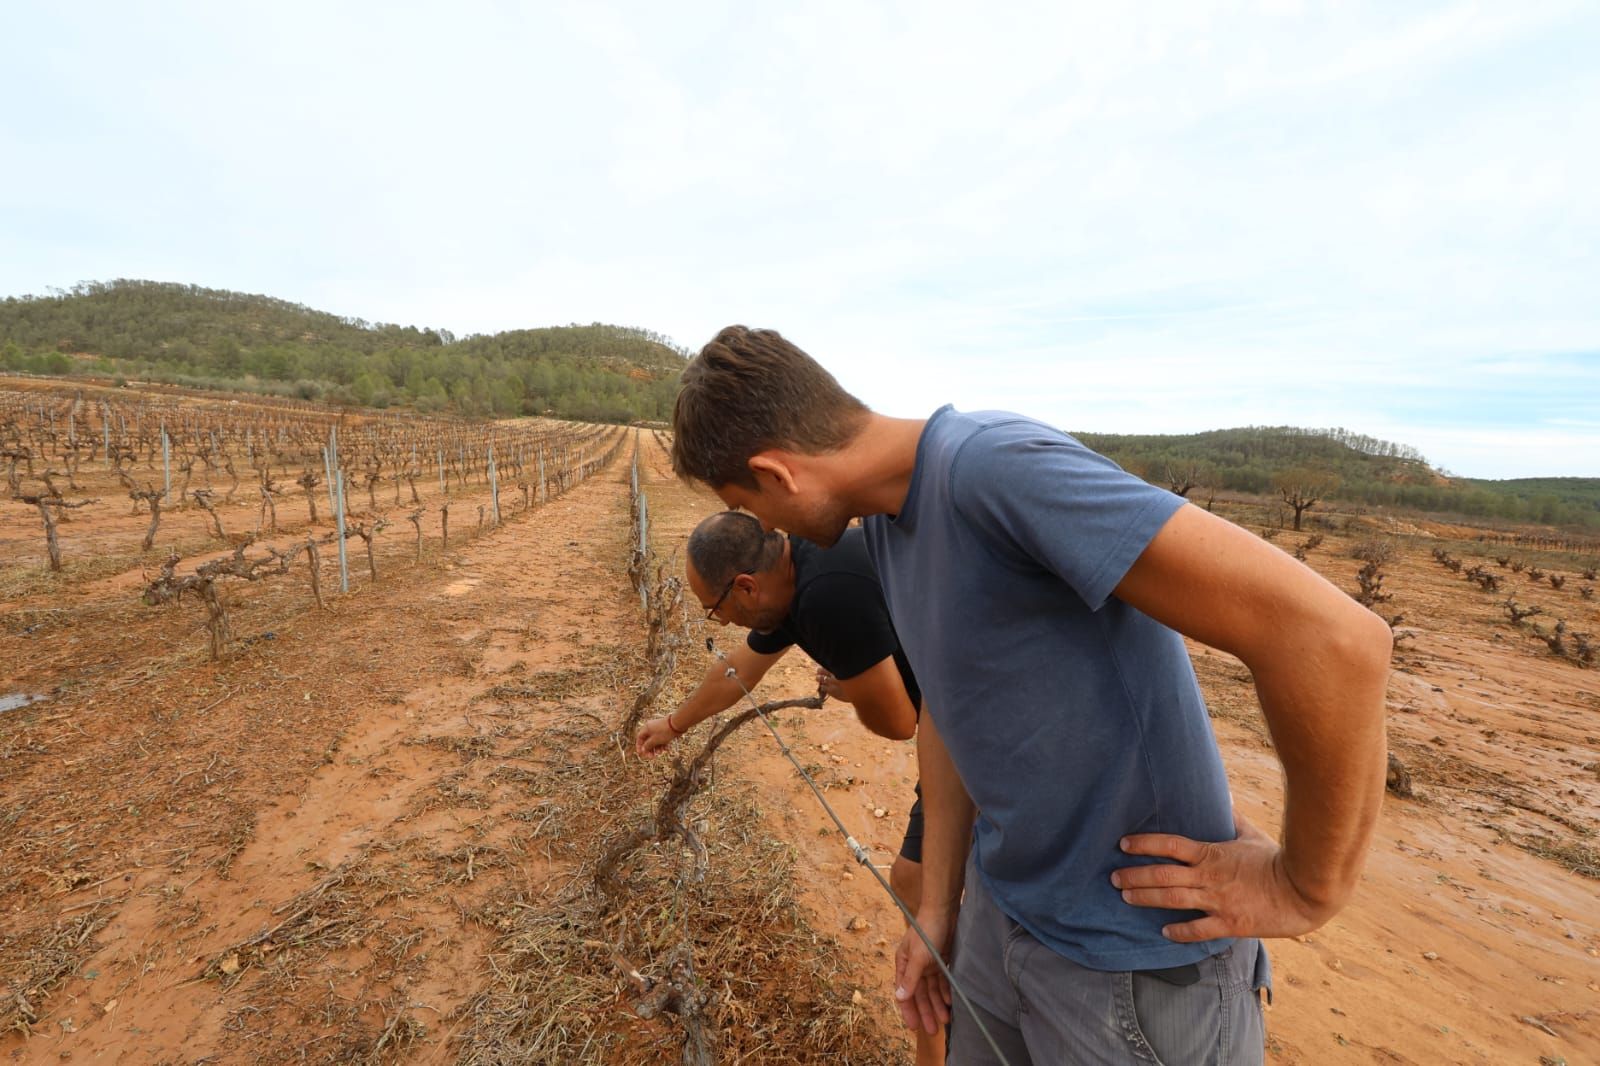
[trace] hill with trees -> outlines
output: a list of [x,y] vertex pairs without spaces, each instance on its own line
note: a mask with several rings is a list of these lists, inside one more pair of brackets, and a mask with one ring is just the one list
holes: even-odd
[[[0,369],[54,375],[98,375],[379,407],[400,404],[473,416],[537,414],[591,421],[667,420],[688,353],[663,336],[641,329],[595,323],[457,337],[447,329],[406,326],[343,317],[271,297],[153,281],[120,280],[79,284],[71,290],[0,300]],[[1501,481],[1453,478],[1431,466],[1415,448],[1338,429],[1279,427],[1234,428],[1187,435],[1078,434],[1080,439],[1136,474],[1185,494],[1194,488],[1276,496],[1297,512],[1311,500],[1407,508],[1444,515],[1600,529],[1600,478],[1542,478]]]
[[596,323],[457,337],[448,330],[372,322],[339,316],[270,297],[170,283],[118,280],[86,283],[45,296],[10,297],[0,302],[0,369],[60,375],[83,374],[154,380],[197,387],[248,391],[378,407],[404,402],[425,411],[453,410],[468,415],[544,414],[596,422],[667,419],[686,353],[664,337],[646,330]]
[[1399,507],[1442,515],[1600,529],[1600,478],[1560,478],[1497,480],[1455,478],[1435,469],[1415,448],[1343,430],[1253,426],[1182,435],[1076,434],[1079,440],[1148,480],[1184,494],[1196,488],[1280,496],[1290,508],[1307,499],[1339,500],[1346,504]]

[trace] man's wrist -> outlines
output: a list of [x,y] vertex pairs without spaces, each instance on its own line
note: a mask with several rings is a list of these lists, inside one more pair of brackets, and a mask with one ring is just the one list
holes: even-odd
[[672,713],[669,713],[665,718],[667,726],[674,736],[684,736],[688,729],[680,729],[674,724]]

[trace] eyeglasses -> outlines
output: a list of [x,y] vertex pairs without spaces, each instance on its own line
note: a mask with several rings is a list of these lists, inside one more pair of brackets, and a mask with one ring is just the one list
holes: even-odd
[[711,620],[733,589],[739,576],[746,576],[752,572],[746,571],[734,575],[728,583],[713,605],[707,608],[705,618]]

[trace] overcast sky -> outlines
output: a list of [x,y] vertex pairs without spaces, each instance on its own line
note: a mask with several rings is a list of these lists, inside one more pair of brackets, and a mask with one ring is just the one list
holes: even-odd
[[90,279],[149,278],[268,294],[348,316],[471,333],[594,320],[648,327],[694,349],[730,321],[781,329],[881,412],[921,417],[941,403],[1021,410],[1075,431],[1180,432],[1247,424],[1336,425],[1409,444],[1457,474],[1491,477],[1600,474],[1600,10],[1594,3],[1051,3],[1037,4],[720,3],[273,4],[6,3],[0,10],[0,296],[36,293]]

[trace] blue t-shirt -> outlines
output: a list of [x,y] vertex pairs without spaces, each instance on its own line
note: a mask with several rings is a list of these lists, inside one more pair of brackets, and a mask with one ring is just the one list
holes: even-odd
[[1196,917],[1196,913],[1132,906],[1109,881],[1112,870],[1153,860],[1123,854],[1119,839],[1129,833],[1174,833],[1210,842],[1236,836],[1224,768],[1182,637],[1111,595],[1116,585],[1184,500],[1128,474],[1060,431],[1022,416],[999,412],[961,413],[947,406],[930,417],[921,436],[909,491],[898,516],[870,515],[863,526],[899,638],[922,685],[926,705],[979,812],[974,842],[978,871],[1001,909],[1047,946],[1083,966],[1101,970],[1161,969],[1199,960],[1228,947],[1228,939],[1180,945],[1160,935],[1163,925]]

